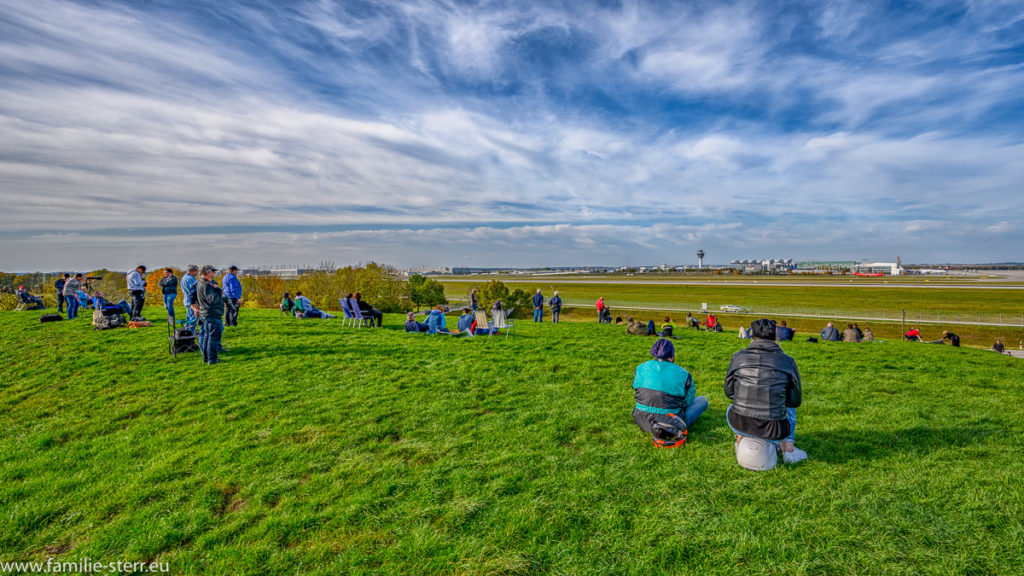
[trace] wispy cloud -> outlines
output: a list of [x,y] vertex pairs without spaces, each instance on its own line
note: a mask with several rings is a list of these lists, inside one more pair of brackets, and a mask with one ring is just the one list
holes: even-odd
[[[670,8],[658,3],[626,2],[603,8],[540,3],[358,2],[315,1],[257,6],[224,2],[200,11],[181,6],[0,0],[0,202],[0,232],[6,245],[24,234],[45,234],[0,258],[0,267],[64,267],[82,245],[113,254],[131,246],[166,252],[144,232],[176,247],[249,252],[253,263],[321,250],[336,260],[390,259],[400,264],[489,255],[522,264],[664,260],[698,242],[721,260],[749,255],[752,240],[769,244],[764,250],[810,257],[887,255],[896,246],[910,260],[969,258],[971,241],[986,242],[994,259],[1014,259],[1023,221],[1024,141],[1024,9],[1016,2],[947,3],[909,11],[838,1],[775,9],[753,2],[694,4]],[[224,243],[195,241],[208,233],[165,235],[160,229],[227,229]],[[822,242],[836,228],[862,242]],[[107,234],[127,221],[134,230],[128,235]],[[273,231],[280,226],[304,227],[293,235]],[[874,249],[861,230],[883,239]]]

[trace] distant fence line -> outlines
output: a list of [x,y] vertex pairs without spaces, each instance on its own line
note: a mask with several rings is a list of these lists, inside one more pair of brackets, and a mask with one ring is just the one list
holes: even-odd
[[[904,319],[904,310],[840,310],[809,307],[745,307],[746,311],[738,312],[727,312],[709,307],[705,311],[699,304],[685,303],[674,303],[670,304],[653,302],[618,303],[606,298],[605,302],[614,312],[616,308],[627,310],[637,310],[698,313],[703,314],[711,312],[717,315],[758,315],[808,318],[841,319],[863,321],[899,322]],[[906,310],[905,321],[924,324],[946,324],[1024,327],[1024,314],[988,314],[964,312],[925,312]],[[563,306],[594,308],[594,302],[569,299],[563,299]]]

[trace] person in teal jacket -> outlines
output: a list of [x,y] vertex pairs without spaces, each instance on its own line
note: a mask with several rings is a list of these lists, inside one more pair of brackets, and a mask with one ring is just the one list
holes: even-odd
[[687,428],[692,426],[708,407],[708,399],[703,396],[697,396],[692,378],[688,371],[674,363],[675,357],[674,346],[671,341],[663,338],[655,342],[650,352],[654,359],[643,363],[636,368],[633,386],[636,403],[633,412],[633,420],[641,429],[657,437],[658,423],[664,421],[666,415],[673,414],[683,419]]

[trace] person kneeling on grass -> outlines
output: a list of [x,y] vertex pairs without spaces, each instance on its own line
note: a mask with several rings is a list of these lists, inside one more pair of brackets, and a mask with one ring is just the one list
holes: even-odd
[[783,460],[787,463],[796,463],[807,458],[806,452],[795,447],[796,408],[801,405],[802,398],[801,381],[795,360],[784,353],[775,341],[776,327],[774,320],[761,319],[753,322],[751,326],[752,341],[747,347],[733,355],[727,372],[724,390],[727,397],[734,402],[726,410],[727,423],[736,435],[736,444],[744,435],[772,442],[783,452]]
[[668,339],[660,339],[655,342],[650,352],[654,359],[639,365],[635,372],[633,387],[636,402],[633,412],[634,422],[643,430],[652,435],[652,441],[656,446],[672,447],[680,445],[685,441],[687,429],[695,423],[708,406],[708,398],[696,395],[692,376],[684,369],[674,363],[675,357],[674,345]]
[[404,325],[406,332],[417,333],[427,332],[429,328],[428,328],[427,324],[416,321],[415,316],[415,312],[407,312],[407,320]]

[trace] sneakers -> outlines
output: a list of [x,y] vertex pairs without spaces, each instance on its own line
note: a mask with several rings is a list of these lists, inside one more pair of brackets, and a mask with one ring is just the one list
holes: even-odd
[[783,459],[784,463],[789,464],[794,464],[805,460],[809,457],[806,452],[798,448],[794,447],[793,452],[783,452]]

